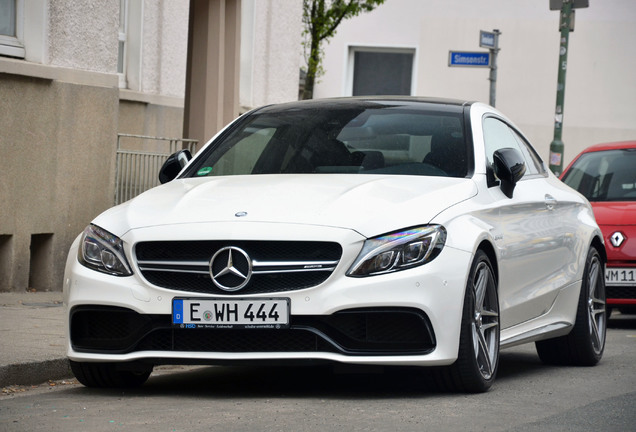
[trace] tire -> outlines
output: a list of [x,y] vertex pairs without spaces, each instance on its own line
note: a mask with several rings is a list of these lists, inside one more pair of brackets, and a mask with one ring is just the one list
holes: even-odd
[[561,337],[536,342],[537,353],[544,363],[558,365],[592,366],[598,363],[602,357],[605,345],[607,318],[605,295],[604,266],[600,255],[596,248],[591,247],[587,256],[578,304],[576,317],[574,326],[569,334]]
[[144,384],[151,374],[153,367],[144,365],[142,368],[137,368],[133,370],[121,370],[121,365],[117,363],[95,363],[70,361],[71,370],[80,383],[87,387],[110,388],[129,388],[138,387]]
[[436,371],[436,381],[442,390],[475,393],[488,391],[495,379],[499,362],[499,353],[500,333],[497,282],[489,259],[483,251],[478,251],[472,264],[466,290],[463,308],[460,336],[458,358],[454,364]]

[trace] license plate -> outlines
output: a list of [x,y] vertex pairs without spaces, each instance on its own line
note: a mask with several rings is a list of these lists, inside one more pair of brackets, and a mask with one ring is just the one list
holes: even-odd
[[606,268],[605,273],[605,279],[606,285],[636,285],[636,268]]
[[173,326],[184,328],[211,328],[216,329],[220,328],[231,329],[274,329],[285,328],[289,326],[290,299],[286,298],[248,299],[220,299],[198,298],[174,298],[172,305],[172,318]]

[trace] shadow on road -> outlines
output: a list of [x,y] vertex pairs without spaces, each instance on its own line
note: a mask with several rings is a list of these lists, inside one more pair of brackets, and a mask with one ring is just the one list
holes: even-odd
[[[402,398],[406,396],[416,398],[439,397],[449,393],[441,391],[437,386],[430,368],[403,367],[321,366],[292,366],[286,367],[244,366],[203,367],[189,367],[159,368],[142,388],[123,391],[129,396],[162,396],[171,397],[179,394],[187,397],[252,399],[257,398],[326,398],[355,399]],[[509,379],[518,379],[530,375],[543,366],[536,355],[504,351],[501,355],[501,361],[497,379],[499,383]],[[81,387],[73,390],[96,395],[121,395],[123,390],[93,389]]]
[[[125,390],[93,389],[81,387],[69,391],[95,395],[121,395],[123,391],[128,396],[171,396],[182,395],[186,397],[251,399],[256,398],[335,398],[354,399],[401,398],[405,396],[417,398],[438,397],[445,394],[437,386],[431,369],[412,367],[380,367],[319,365],[321,366],[229,366],[222,367],[204,366],[190,366],[159,367],[142,388]],[[496,385],[502,385],[508,381],[530,379],[546,368],[555,367],[543,365],[531,344],[501,351]],[[621,315],[615,311],[608,323],[608,328],[625,329],[636,329],[636,315]]]

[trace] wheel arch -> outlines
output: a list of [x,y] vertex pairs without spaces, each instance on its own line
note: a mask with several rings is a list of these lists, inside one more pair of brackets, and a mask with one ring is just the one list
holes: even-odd
[[493,246],[490,242],[486,240],[482,240],[478,246],[476,250],[477,251],[481,250],[485,253],[490,261],[497,285],[497,292],[499,289],[499,271],[498,266],[497,255]]
[[595,235],[592,239],[590,247],[595,247],[599,253],[601,257],[603,264],[607,264],[607,255],[605,247],[603,241],[600,237],[596,236]]

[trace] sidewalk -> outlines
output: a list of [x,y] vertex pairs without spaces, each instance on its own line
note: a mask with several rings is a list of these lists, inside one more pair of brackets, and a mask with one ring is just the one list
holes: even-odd
[[46,381],[72,377],[65,351],[64,312],[61,292],[46,292],[32,293],[24,292],[22,293],[0,293],[0,386],[38,384]]

